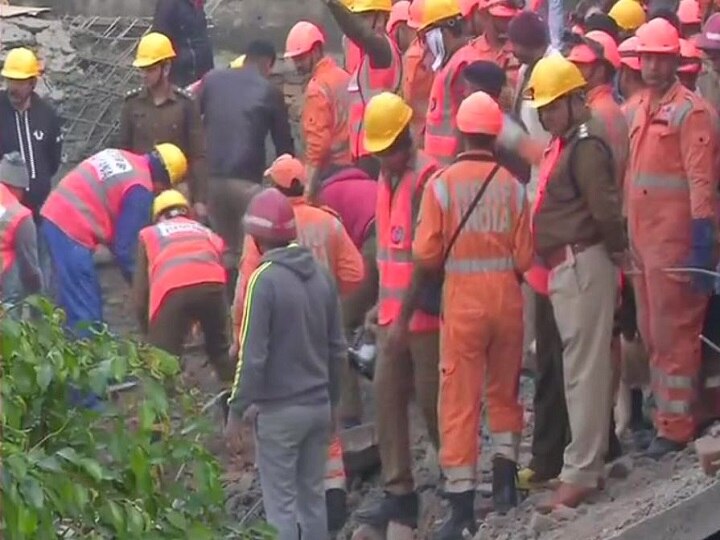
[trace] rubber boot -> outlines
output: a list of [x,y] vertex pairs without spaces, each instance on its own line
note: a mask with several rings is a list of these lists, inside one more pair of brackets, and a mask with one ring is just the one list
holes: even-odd
[[502,457],[496,456],[493,461],[492,491],[494,507],[495,511],[501,514],[505,514],[512,508],[516,507],[518,503],[517,490],[517,463]]
[[650,444],[644,455],[649,458],[656,460],[660,459],[667,454],[682,451],[686,446],[686,444],[673,441],[657,435]]
[[327,489],[325,493],[327,515],[328,529],[331,535],[337,534],[344,527],[347,517],[347,494],[345,489]]
[[418,497],[415,492],[403,495],[395,495],[385,492],[381,498],[372,502],[356,511],[355,518],[359,523],[367,524],[380,529],[385,528],[392,521],[404,525],[413,529],[417,528],[419,509]]
[[477,529],[474,513],[474,491],[468,491],[460,493],[447,493],[446,497],[450,504],[450,512],[441,523],[434,531],[432,537],[433,540],[462,540],[466,531],[472,536],[476,533]]

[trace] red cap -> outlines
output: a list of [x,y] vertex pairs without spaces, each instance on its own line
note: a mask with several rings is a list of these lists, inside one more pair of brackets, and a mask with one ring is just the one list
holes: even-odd
[[618,49],[622,65],[634,71],[639,71],[641,70],[639,58],[637,50],[638,39],[635,35],[623,41],[619,46]]
[[290,202],[281,192],[274,188],[268,188],[256,195],[251,201],[243,219],[244,231],[257,240],[275,243],[289,243],[297,237],[294,213]]
[[297,178],[304,186],[306,183],[306,176],[305,169],[300,161],[289,154],[283,154],[277,158],[265,172],[265,176],[267,176],[277,185],[288,190],[292,185],[293,181]]

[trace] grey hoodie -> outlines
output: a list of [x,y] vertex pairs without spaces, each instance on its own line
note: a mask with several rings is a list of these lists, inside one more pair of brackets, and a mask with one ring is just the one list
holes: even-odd
[[236,414],[242,415],[249,405],[256,403],[260,408],[302,404],[324,404],[329,400],[334,407],[339,397],[339,378],[347,347],[342,325],[338,294],[332,278],[315,260],[310,250],[295,244],[265,252],[259,267],[248,279],[243,331],[240,340],[240,354],[229,405]]

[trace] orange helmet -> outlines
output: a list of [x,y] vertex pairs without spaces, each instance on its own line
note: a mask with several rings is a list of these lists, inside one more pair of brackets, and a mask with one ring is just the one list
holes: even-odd
[[680,0],[677,11],[677,15],[681,24],[698,24],[702,23],[699,4],[697,0]]
[[640,71],[640,63],[637,50],[638,40],[637,36],[633,36],[628,38],[621,43],[618,48],[621,64],[631,70],[636,71]]
[[680,40],[678,31],[672,24],[665,19],[661,18],[654,18],[643,25],[637,30],[638,44],[637,49],[639,54],[646,53],[669,54],[678,54],[680,50]]
[[486,134],[496,136],[500,133],[503,125],[504,116],[499,106],[495,100],[484,92],[479,91],[472,94],[463,100],[458,110],[456,117],[456,121],[459,131],[466,134]]
[[325,38],[319,28],[315,25],[307,21],[300,21],[293,26],[289,32],[286,41],[286,47],[285,58],[295,58],[311,51],[316,43],[325,44]]
[[407,23],[410,17],[410,1],[406,0],[400,0],[393,5],[389,18],[386,25],[386,30],[388,34],[392,33],[397,25],[404,22]]
[[680,73],[690,73],[692,74],[699,73],[701,69],[702,55],[700,51],[691,40],[680,39],[680,46],[681,64],[677,71]]
[[462,17],[469,17],[475,8],[480,8],[480,4],[485,2],[482,0],[460,0],[459,3],[461,11]]
[[612,65],[617,70],[620,66],[620,56],[618,51],[618,47],[614,39],[608,33],[598,30],[589,31],[585,36],[586,39],[589,39],[601,45],[603,54],[603,59]]
[[265,176],[269,177],[273,183],[285,189],[289,189],[292,185],[294,180],[299,180],[304,186],[306,183],[306,176],[305,169],[300,161],[289,154],[283,154],[277,158],[265,172]]
[[491,0],[486,2],[485,6],[491,16],[501,18],[511,18],[518,14],[521,10],[516,4],[515,0]]
[[243,219],[244,232],[258,240],[276,243],[288,243],[295,239],[297,235],[293,209],[289,200],[281,192],[274,188],[268,188],[253,197],[249,204]]

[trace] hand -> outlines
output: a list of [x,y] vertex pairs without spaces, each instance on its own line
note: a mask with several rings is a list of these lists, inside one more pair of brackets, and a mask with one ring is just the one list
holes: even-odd
[[231,410],[227,416],[227,419],[224,431],[225,442],[230,453],[234,455],[240,455],[243,451],[242,430],[243,432],[243,420]]
[[203,223],[207,222],[208,212],[206,204],[198,202],[193,204],[193,210],[195,214],[197,220],[203,222]]
[[366,314],[364,322],[364,328],[368,331],[373,335],[377,335],[378,317],[378,306],[376,305],[369,310]]
[[393,359],[400,355],[402,351],[407,345],[408,329],[408,325],[402,321],[396,321],[390,326],[384,346],[385,352],[389,358]]

